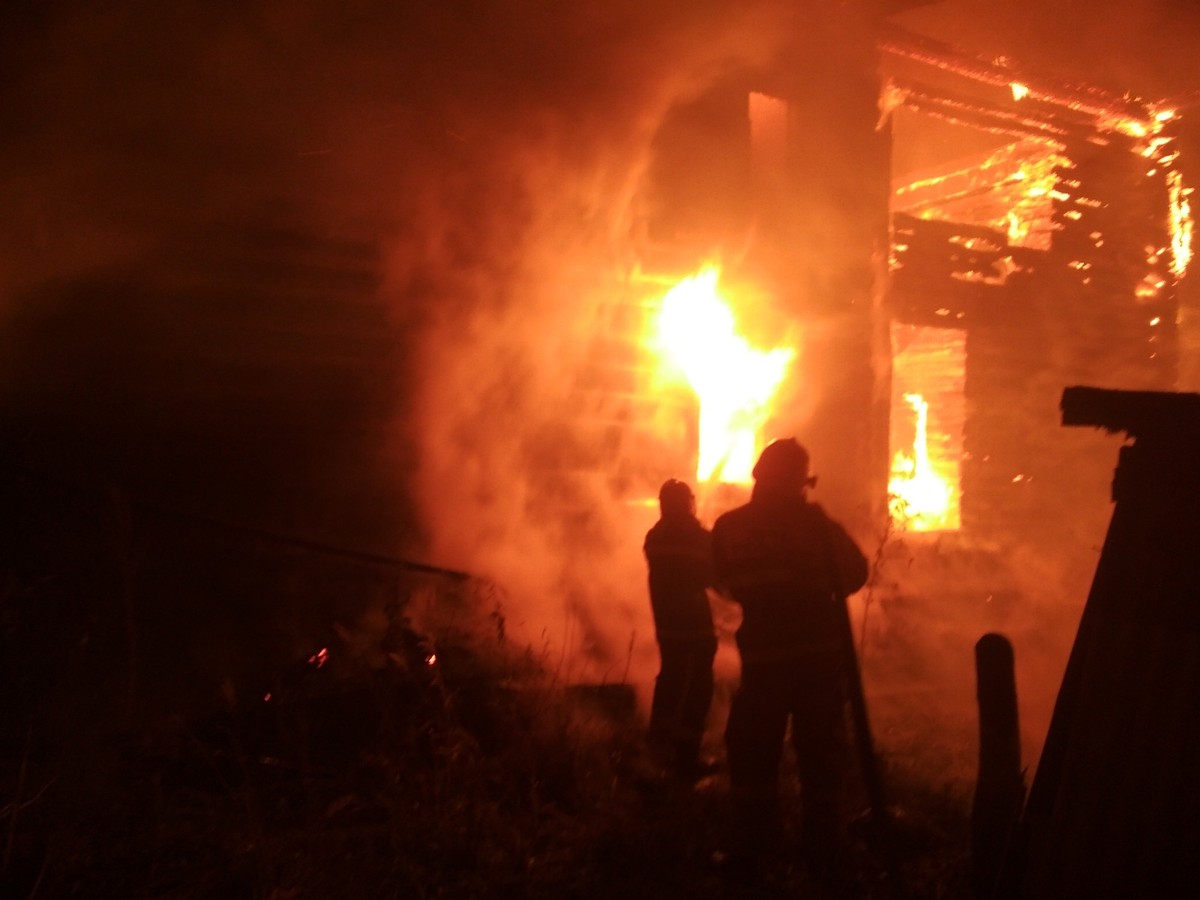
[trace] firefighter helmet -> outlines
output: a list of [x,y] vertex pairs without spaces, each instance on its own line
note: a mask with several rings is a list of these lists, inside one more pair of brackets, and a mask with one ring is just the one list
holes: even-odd
[[756,481],[784,485],[807,486],[813,482],[809,475],[810,458],[808,452],[795,438],[786,438],[773,441],[762,451],[752,473]]
[[694,494],[688,484],[676,479],[668,479],[661,487],[659,493],[660,508],[664,514],[675,513],[683,513],[690,514],[694,512],[695,504]]

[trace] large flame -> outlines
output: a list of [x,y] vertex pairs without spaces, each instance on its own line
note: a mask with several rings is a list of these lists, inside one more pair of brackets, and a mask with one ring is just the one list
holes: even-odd
[[920,531],[957,527],[953,488],[947,480],[939,476],[931,464],[928,451],[928,403],[921,394],[906,393],[903,398],[912,408],[916,416],[914,440],[911,451],[899,451],[894,456],[889,484],[890,505],[893,517],[912,529]]
[[696,477],[699,482],[749,483],[760,442],[760,432],[771,412],[770,404],[796,353],[790,348],[758,350],[737,333],[734,313],[718,288],[719,268],[710,264],[697,273],[679,282],[663,297],[658,319],[658,339],[665,358],[681,372],[699,400],[699,449]]

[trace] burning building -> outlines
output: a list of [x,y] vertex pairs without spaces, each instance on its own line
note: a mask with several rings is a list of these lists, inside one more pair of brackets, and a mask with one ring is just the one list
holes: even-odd
[[608,440],[634,442],[659,464],[637,486],[643,490],[668,473],[691,472],[700,483],[746,483],[749,461],[766,434],[799,433],[811,440],[841,503],[867,518],[887,507],[911,530],[974,533],[989,537],[1053,522],[1055,504],[1070,504],[1082,461],[1073,452],[1055,461],[1057,390],[1071,382],[1170,390],[1177,380],[1177,285],[1191,256],[1190,192],[1177,165],[1176,110],[1026,72],[1010,62],[986,62],[844,7],[806,13],[789,46],[766,68],[739,71],[670,113],[659,134],[645,190],[629,297],[614,301],[581,383],[584,409],[604,409],[596,420],[615,427]]
[[[93,707],[93,681],[173,713],[184,691],[198,705],[263,697],[259,685],[290,659],[342,659],[328,621],[357,622],[363,607],[412,607],[418,589],[390,574],[418,559],[500,584],[495,621],[577,681],[650,680],[655,659],[640,547],[659,483],[669,476],[694,481],[706,521],[746,495],[751,461],[768,438],[794,433],[810,447],[820,481],[815,497],[879,555],[880,618],[924,638],[863,656],[881,748],[898,756],[896,685],[937,679],[937,692],[902,698],[926,751],[960,709],[967,757],[974,725],[970,651],[984,624],[1012,635],[1025,712],[1040,680],[1044,723],[1067,656],[1070,629],[1042,627],[1075,623],[1100,548],[1115,438],[1060,426],[1057,403],[1066,385],[1169,391],[1194,363],[1180,305],[1191,240],[1184,106],[1150,104],[939,44],[889,24],[920,0],[771,0],[742,4],[347,4],[265,3],[236,16],[199,2],[162,5],[21,4],[21,26],[2,29],[12,130],[3,143],[4,460],[10,511],[9,597],[39,630],[6,628],[15,761],[40,698],[68,688]],[[64,741],[79,747],[73,718],[62,714]]]
[[886,332],[881,330],[887,254],[888,134],[879,125],[876,19],[865,5],[816,4],[795,12],[788,39],[768,64],[738,67],[669,111],[652,147],[652,159],[639,200],[628,295],[611,304],[612,321],[634,350],[623,357],[602,344],[591,371],[610,420],[629,424],[625,434],[641,451],[625,457],[651,461],[627,482],[634,493],[647,494],[666,475],[686,473],[701,485],[701,506],[726,506],[750,480],[750,467],[769,435],[799,434],[810,444],[833,505],[865,526],[886,504],[886,423]]
[[[1099,89],[1026,75],[1011,63],[987,63],[911,34],[891,32],[882,39],[896,138],[928,139],[929,119],[959,155],[918,171],[898,171],[893,195],[893,236],[889,301],[893,342],[893,379],[898,395],[921,394],[924,382],[936,393],[930,412],[937,441],[929,453],[961,499],[961,524],[971,531],[1012,540],[1071,525],[1103,462],[1066,449],[1055,419],[1056,390],[1072,382],[1167,391],[1177,386],[1179,283],[1191,257],[1190,190],[1183,185],[1175,127],[1176,109],[1133,101]],[[893,429],[901,409],[893,402]]]
[[[1030,70],[1011,60],[988,60],[891,25],[889,15],[911,4],[807,4],[779,53],[766,64],[736,68],[671,110],[658,134],[639,205],[626,293],[603,308],[602,326],[580,373],[578,408],[598,447],[612,450],[617,490],[633,500],[649,497],[662,478],[684,474],[700,484],[701,507],[714,515],[742,496],[756,452],[773,436],[796,434],[811,445],[821,479],[820,499],[871,545],[893,545],[880,559],[906,567],[899,593],[928,591],[941,616],[982,628],[1010,624],[1022,635],[1078,615],[1108,518],[1112,441],[1093,434],[1064,433],[1057,414],[1060,394],[1071,383],[1140,390],[1175,390],[1181,367],[1180,286],[1192,254],[1191,190],[1182,177],[1179,129],[1184,111]],[[1065,627],[1045,669],[1035,666],[1044,719],[1069,638]],[[970,667],[965,643],[959,676]]]
[[[679,11],[632,4],[604,12],[602,42],[588,14],[485,3],[461,21],[447,11],[379,8],[352,21],[337,4],[314,3],[311,16],[220,21],[189,6],[168,16],[170,43],[147,24],[131,57],[124,17],[41,18],[24,33],[61,40],[61,55],[24,47],[14,94],[30,125],[10,150],[14,204],[5,274],[12,350],[5,411],[17,458],[226,520],[335,544],[380,548],[490,577],[539,599],[531,630],[575,616],[615,637],[605,672],[619,672],[631,630],[648,628],[638,542],[663,478],[691,477],[707,519],[745,494],[749,465],[766,438],[795,433],[812,449],[820,499],[869,546],[880,543],[891,513],[936,591],[974,602],[1073,565],[1081,577],[1041,589],[1081,599],[1105,517],[1110,444],[1059,428],[1055,407],[1065,384],[1170,389],[1180,362],[1176,288],[1189,256],[1188,193],[1176,154],[1177,112],[972,56],[887,26],[916,0],[828,1]],[[950,557],[988,560],[987,584],[968,588],[936,565]]]

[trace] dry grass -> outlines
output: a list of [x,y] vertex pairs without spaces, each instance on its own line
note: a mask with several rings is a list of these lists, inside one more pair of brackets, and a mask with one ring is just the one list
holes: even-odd
[[[503,609],[484,585],[426,578],[381,595],[365,585],[350,625],[331,629],[323,664],[316,645],[288,654],[262,644],[253,665],[231,666],[232,650],[195,657],[159,637],[178,633],[182,622],[148,606],[145,575],[140,582],[119,581],[107,606],[78,600],[96,583],[78,578],[8,583],[3,626],[12,686],[50,684],[44,705],[29,697],[4,728],[0,832],[6,837],[0,895],[25,898],[466,898],[819,896],[795,854],[797,787],[785,774],[783,834],[764,883],[751,889],[728,884],[711,871],[711,854],[724,843],[730,798],[721,772],[692,789],[665,779],[647,754],[629,686],[571,687],[541,655],[506,639]],[[928,723],[895,717],[884,745],[887,779],[901,817],[892,878],[877,845],[854,842],[844,895],[867,897],[964,897],[968,795],[909,766],[904,756],[922,745]],[[218,646],[224,620],[245,624],[271,605],[214,607],[211,583],[196,588],[196,645]],[[202,664],[242,673],[206,693],[198,688]],[[139,672],[126,663],[124,634],[137,637]],[[264,688],[248,674],[270,673]]]
[[[56,759],[38,764],[22,791],[20,816],[7,809],[14,840],[4,875],[12,897],[369,898],[763,896],[729,886],[709,871],[709,855],[722,844],[728,790],[719,775],[692,790],[661,777],[642,750],[639,722],[604,697],[621,697],[619,686],[587,696],[555,683],[532,656],[492,638],[438,644],[398,620],[378,638],[385,665],[374,669],[352,655],[331,653],[325,666],[300,660],[268,701],[231,707],[201,719],[147,723],[138,731],[100,728],[79,736]],[[855,896],[961,896],[963,804],[920,783],[892,782],[906,816],[900,887],[886,881],[880,858],[860,846],[852,878]],[[770,890],[781,896],[813,896],[804,872],[782,851],[768,874]]]

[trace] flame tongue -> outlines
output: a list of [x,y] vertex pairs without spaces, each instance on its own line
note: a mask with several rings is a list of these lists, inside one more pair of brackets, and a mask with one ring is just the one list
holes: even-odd
[[950,484],[935,472],[928,455],[928,403],[921,394],[905,393],[904,399],[916,413],[915,434],[911,453],[898,452],[894,458],[889,489],[893,516],[902,519],[918,531],[946,527],[952,506],[952,492]]
[[719,270],[713,265],[678,283],[664,296],[658,320],[659,339],[666,358],[680,371],[699,399],[699,456],[696,477],[701,482],[749,483],[758,448],[759,432],[771,411],[769,405],[796,353],[790,349],[757,350],[736,333],[734,314],[718,289]]

